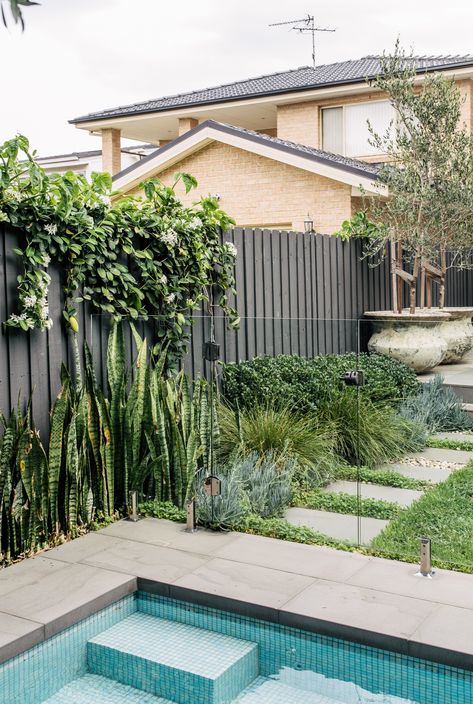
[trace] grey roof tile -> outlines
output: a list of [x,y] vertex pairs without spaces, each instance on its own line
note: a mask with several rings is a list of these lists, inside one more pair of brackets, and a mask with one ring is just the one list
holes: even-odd
[[300,144],[243,128],[211,120],[207,120],[166,145],[152,153],[113,176],[114,181],[133,171],[158,155],[173,147],[176,143],[183,142],[191,135],[203,130],[207,127],[211,127],[217,131],[239,135],[250,141],[266,144],[282,151],[295,153],[307,156],[314,161],[327,164],[343,170],[358,174],[365,177],[376,179],[379,171],[379,166],[374,163],[369,163]]
[[[362,81],[376,76],[380,71],[380,56],[369,55],[359,59],[321,65],[314,68],[309,66],[238,81],[209,88],[112,108],[95,112],[73,119],[71,123],[125,116],[149,112],[160,112],[172,109],[230,101],[244,98],[290,92],[297,90],[306,90],[326,86]],[[438,70],[473,65],[473,55],[423,56],[414,57],[415,67],[418,72]]]

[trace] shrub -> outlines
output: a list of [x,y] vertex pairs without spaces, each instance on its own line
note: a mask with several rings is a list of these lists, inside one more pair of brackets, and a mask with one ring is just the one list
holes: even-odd
[[235,456],[227,465],[222,467],[218,473],[221,480],[221,495],[213,498],[206,495],[203,489],[203,484],[201,476],[196,483],[197,514],[199,523],[214,528],[230,528],[238,523],[245,515],[254,514],[264,518],[279,516],[291,501],[291,486],[293,465],[288,461],[282,469],[270,453],[261,457],[254,453],[246,457]]
[[288,408],[280,408],[256,406],[253,410],[234,411],[222,405],[219,409],[220,441],[220,450],[222,458],[228,458],[235,452],[246,455],[254,452],[262,457],[270,453],[276,462],[283,467],[287,462],[294,463],[294,477],[300,483],[307,483],[313,486],[320,486],[328,481],[339,461],[335,453],[336,437],[332,423],[327,423],[322,429],[313,414],[301,415]]
[[352,389],[346,389],[343,393],[334,395],[322,404],[319,411],[320,416],[324,421],[335,426],[337,433],[337,450],[340,456],[350,464],[359,463],[369,467],[420,449],[425,446],[426,429],[418,423],[400,416],[388,405],[378,405],[367,399],[360,398]]
[[421,385],[419,393],[404,400],[399,409],[400,414],[405,418],[423,423],[431,433],[443,431],[468,429],[473,427],[473,423],[469,416],[461,407],[461,401],[451,388],[443,386],[444,380],[441,375],[436,375],[432,380]]
[[264,406],[270,404],[276,407],[289,406],[302,411],[316,410],[321,401],[341,389],[340,376],[349,369],[360,368],[365,372],[367,383],[361,390],[361,395],[374,401],[395,401],[400,400],[418,391],[419,385],[415,372],[399,361],[381,355],[364,353],[359,355],[350,354],[321,356],[310,359],[289,355],[281,355],[274,357],[257,357],[250,361],[225,364],[223,371],[223,393],[228,403],[234,407],[238,406],[242,409],[250,409],[257,405]]

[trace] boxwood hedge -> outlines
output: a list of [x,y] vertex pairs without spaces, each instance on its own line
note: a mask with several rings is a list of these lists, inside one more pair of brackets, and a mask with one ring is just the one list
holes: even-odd
[[317,410],[318,405],[342,388],[341,376],[347,370],[359,368],[365,372],[366,385],[361,389],[361,394],[373,401],[399,401],[419,391],[419,384],[415,372],[402,363],[381,355],[364,353],[357,356],[354,352],[340,355],[326,355],[308,359],[293,355],[261,356],[248,361],[226,364],[223,368],[223,394],[228,404],[242,408],[251,408],[257,405],[291,406],[302,411]]

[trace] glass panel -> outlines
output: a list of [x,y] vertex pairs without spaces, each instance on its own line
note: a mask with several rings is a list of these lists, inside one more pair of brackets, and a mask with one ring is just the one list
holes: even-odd
[[330,152],[338,154],[344,154],[343,135],[343,108],[339,107],[334,108],[324,108],[322,111],[322,135],[323,149]]
[[[439,565],[456,570],[470,570],[473,563],[473,514],[468,496],[473,486],[473,446],[472,421],[464,406],[473,395],[473,371],[471,311],[467,308],[417,308],[413,315],[406,308],[399,315],[385,310],[369,312],[372,319],[360,321],[360,344],[376,362],[366,376],[367,386],[360,389],[359,426],[358,510],[361,526],[360,543],[388,557],[413,562],[412,575]],[[373,449],[378,445],[380,453],[376,461],[370,457],[370,442]],[[368,397],[372,398],[376,408],[368,408]],[[361,353],[360,367],[365,355]]]
[[376,101],[372,103],[363,103],[345,106],[345,154],[348,156],[354,156],[359,157],[377,154],[378,150],[369,144],[370,134],[368,128],[368,119],[374,131],[380,134],[384,134],[389,127],[391,121],[395,115],[394,109],[389,101]]

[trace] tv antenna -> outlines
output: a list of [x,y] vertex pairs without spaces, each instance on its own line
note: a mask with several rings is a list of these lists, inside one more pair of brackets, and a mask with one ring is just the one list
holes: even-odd
[[332,28],[316,27],[314,16],[308,14],[305,18],[296,20],[274,23],[267,25],[271,27],[277,26],[294,25],[290,28],[302,34],[308,32],[312,34],[312,61],[314,69],[316,64],[315,59],[315,36],[316,32],[334,32],[337,30]]

